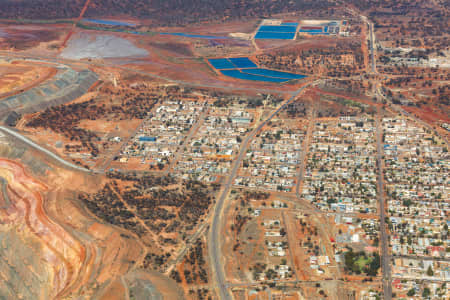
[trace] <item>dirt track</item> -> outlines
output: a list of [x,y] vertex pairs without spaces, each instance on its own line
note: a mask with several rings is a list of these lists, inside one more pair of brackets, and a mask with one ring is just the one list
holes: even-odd
[[[1,89],[0,91],[5,90],[9,90],[6,92],[0,93],[0,99],[8,97],[17,95],[32,88],[37,86],[55,76],[57,72],[57,68],[43,67],[41,68],[37,68],[37,70],[32,69],[32,73],[34,74],[38,73],[38,79],[32,80],[26,78],[22,78],[24,75],[19,73],[24,71],[18,67],[17,72],[18,74],[13,77],[21,77],[14,82],[14,88],[10,88],[7,86]],[[8,70],[14,71],[15,67],[13,64],[4,67]],[[0,71],[2,67],[0,63]],[[0,79],[0,83],[2,82]]]

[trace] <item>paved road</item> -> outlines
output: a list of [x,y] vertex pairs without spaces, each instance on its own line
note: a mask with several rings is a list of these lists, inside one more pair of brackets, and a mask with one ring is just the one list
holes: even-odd
[[392,257],[397,258],[401,258],[412,259],[428,261],[432,260],[433,261],[441,261],[450,262],[450,257],[429,257],[413,255],[395,255]]
[[170,264],[166,269],[164,273],[169,274],[171,270],[179,264],[184,259],[187,252],[189,250],[195,245],[196,245],[197,239],[199,239],[206,229],[208,229],[207,223],[205,220],[199,227],[195,233],[187,240],[185,244],[182,248],[178,253],[176,257]]
[[[382,134],[383,136],[381,121],[382,115],[380,106],[378,109],[378,115],[376,119],[376,129],[377,151],[377,182],[380,222],[381,259],[382,279],[383,291],[385,300],[392,300],[392,280],[390,263],[389,244],[389,238],[387,234],[385,218],[386,218],[386,214],[383,179],[383,157],[383,151]],[[370,42],[371,59],[372,73],[377,74],[375,51],[376,37],[373,28],[373,23],[369,21],[367,17],[361,15],[361,18],[366,22],[369,27],[370,32],[369,36]],[[376,89],[378,85],[378,81],[377,79],[373,88]],[[379,103],[380,99],[375,89],[375,94]]]
[[296,194],[297,199],[301,199],[301,186],[303,182],[306,164],[306,156],[309,150],[309,147],[311,138],[315,123],[316,113],[316,109],[315,104],[314,102],[312,110],[309,117],[309,122],[306,135],[305,134],[305,139],[302,145],[301,154],[299,159],[300,163],[299,170],[297,175]]
[[139,131],[143,126],[146,120],[147,119],[143,119],[133,132],[125,139],[124,140],[119,147],[115,152],[110,154],[108,158],[104,161],[103,165],[98,168],[103,173],[107,172],[110,166],[114,159],[114,158],[118,157],[125,148],[129,143],[137,134]]
[[381,253],[381,263],[383,278],[382,280],[383,284],[384,300],[390,300],[392,297],[392,285],[391,270],[390,265],[389,242],[389,238],[386,231],[386,225],[385,218],[386,218],[383,180],[382,159],[383,154],[382,137],[381,115],[381,111],[379,107],[378,115],[376,119],[376,128],[377,150],[377,163],[378,167],[377,182],[378,195],[380,218],[380,231]]
[[227,287],[224,269],[222,263],[221,247],[222,227],[222,222],[221,220],[224,208],[224,204],[227,197],[232,186],[233,181],[236,175],[247,148],[250,142],[263,127],[275,116],[296,98],[309,84],[307,84],[298,90],[264,121],[259,124],[245,139],[242,144],[238,156],[233,163],[233,168],[222,189],[222,192],[218,198],[215,208],[211,227],[210,227],[208,248],[210,261],[215,285],[218,289],[218,293],[219,299],[226,300],[231,300],[232,296]]
[[[236,87],[219,84],[205,84],[173,79],[152,73],[112,64],[73,60],[51,57],[52,56],[34,55],[18,54],[0,50],[0,56],[20,58],[34,61],[73,66],[84,66],[111,67],[139,74],[166,81],[171,82],[185,86],[205,88],[211,88],[241,91],[256,91],[262,93],[289,94],[294,96],[298,95],[298,91],[287,91],[275,89],[264,89],[254,88]],[[2,126],[4,132],[14,136],[36,149],[49,156],[67,167],[81,171],[88,172],[93,172],[84,168],[67,161],[66,161],[50,151],[40,146],[16,132]]]
[[297,265],[295,263],[293,250],[295,246],[295,242],[293,240],[292,235],[293,231],[290,230],[290,226],[291,224],[286,221],[286,216],[285,211],[281,211],[281,214],[283,222],[284,227],[286,230],[286,236],[288,244],[287,251],[288,249],[289,255],[290,263],[293,269],[294,274],[296,280],[299,280],[297,269]]
[[[369,39],[370,43],[369,43],[371,55],[371,65],[372,71],[374,74],[377,73],[376,65],[375,52],[375,46],[376,40],[373,28],[373,23],[369,21],[367,17],[362,15],[360,15],[361,19],[366,23],[369,28]],[[353,13],[355,13],[354,10]]]
[[375,42],[376,44],[375,35],[373,29],[373,24],[372,22],[368,22],[370,31],[370,44],[372,67],[372,71],[373,73],[377,73],[376,65],[375,52]]
[[8,128],[4,126],[0,126],[0,131],[1,131],[7,134],[16,138],[37,150],[41,152],[55,160],[65,166],[69,168],[84,172],[88,172],[88,173],[92,172],[92,171],[72,163],[65,160],[58,156],[52,152],[40,146],[29,139],[25,137],[19,133]]
[[190,143],[192,139],[197,132],[198,130],[204,122],[209,113],[209,108],[205,107],[204,105],[203,109],[195,123],[190,128],[188,133],[185,137],[182,145],[178,145],[178,148],[175,153],[172,160],[167,168],[163,173],[165,175],[169,174],[177,164],[180,159],[180,157],[184,152],[184,148],[189,146]]
[[[342,283],[349,282],[342,279],[333,279],[329,278],[327,281],[327,279],[319,280],[267,280],[262,283],[264,284],[275,283],[279,285],[283,285],[282,284],[286,285],[291,284],[293,285],[314,286],[318,283],[322,284],[331,283]],[[241,283],[231,283],[227,284],[227,287],[246,287],[261,286],[262,282],[243,282]],[[365,282],[366,287],[367,286],[371,286],[372,285],[376,286],[379,284],[375,281],[371,282]],[[357,282],[356,280],[352,282]]]

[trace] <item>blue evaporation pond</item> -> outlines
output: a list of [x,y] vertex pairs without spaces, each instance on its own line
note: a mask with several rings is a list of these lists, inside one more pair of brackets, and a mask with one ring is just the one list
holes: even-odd
[[278,78],[291,80],[292,79],[301,79],[306,77],[308,76],[303,75],[286,72],[278,71],[267,69],[256,68],[254,69],[248,69],[242,70],[243,73],[247,73],[248,74],[264,76]]
[[299,32],[312,33],[322,33],[323,31],[323,29],[302,29],[300,28]]
[[255,75],[243,73],[238,70],[223,70],[220,72],[224,75],[235,78],[240,79],[258,81],[267,82],[271,82],[280,83],[288,81],[289,80],[278,78],[268,77]]
[[257,68],[257,65],[250,60],[250,59],[246,57],[242,57],[240,58],[229,58],[229,61],[237,68]]
[[108,20],[90,19],[83,19],[83,21],[100,24],[105,25],[122,26],[135,27],[136,25],[136,24],[124,22]]
[[255,39],[293,39],[295,36],[295,32],[259,32],[255,35]]
[[259,31],[262,32],[295,32],[296,30],[296,26],[287,26],[279,25],[281,26],[271,25],[261,25]]
[[298,25],[298,23],[292,22],[285,22],[287,23],[283,23],[280,25],[289,26],[293,26],[297,27]]
[[129,33],[139,35],[145,35],[146,33],[145,32],[131,31],[127,31],[127,33]]
[[122,32],[130,34],[141,35],[146,35],[149,34],[145,32],[133,31],[121,29],[114,29],[114,32]]
[[170,35],[186,37],[193,38],[213,39],[229,39],[229,37],[221,36],[202,35],[195,34],[181,33],[159,33],[162,35]]
[[214,68],[219,69],[233,69],[237,68],[227,59],[225,58],[221,58],[219,59],[208,59],[208,60]]

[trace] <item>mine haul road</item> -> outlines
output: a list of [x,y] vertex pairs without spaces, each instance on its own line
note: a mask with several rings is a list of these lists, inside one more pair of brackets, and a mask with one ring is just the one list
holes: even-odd
[[37,144],[31,140],[17,132],[4,126],[0,126],[0,131],[15,138],[37,150],[43,153],[68,168],[73,169],[79,171],[90,173],[92,171],[67,161],[50,151]]

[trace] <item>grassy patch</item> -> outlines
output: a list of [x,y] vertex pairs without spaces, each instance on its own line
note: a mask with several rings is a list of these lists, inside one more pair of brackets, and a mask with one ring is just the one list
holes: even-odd
[[354,273],[358,274],[365,273],[369,276],[376,276],[380,267],[380,257],[378,253],[373,253],[375,254],[370,255],[362,251],[360,252],[354,252],[351,248],[350,251],[346,252],[344,256],[345,258],[345,269],[348,273],[352,274]]
[[359,266],[360,270],[362,271],[364,267],[368,265],[373,259],[373,257],[367,257],[361,256],[354,262],[355,264],[355,265]]

